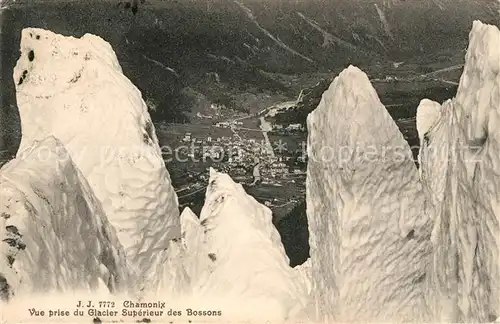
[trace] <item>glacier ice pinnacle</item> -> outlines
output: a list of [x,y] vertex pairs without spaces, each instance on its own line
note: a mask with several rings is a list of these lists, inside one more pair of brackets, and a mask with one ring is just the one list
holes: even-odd
[[[420,150],[422,179],[428,202],[427,214],[434,220],[434,226],[432,235],[433,257],[430,279],[429,303],[435,320],[453,322],[493,322],[500,314],[500,230],[499,226],[500,212],[500,165],[499,160],[500,142],[500,32],[497,27],[475,21],[469,36],[469,42],[464,69],[455,98],[438,105],[439,117],[434,121],[434,125],[428,132]],[[421,104],[418,108],[417,117],[423,116],[429,105]],[[417,119],[417,123],[425,123]]]
[[183,245],[186,250],[186,258],[184,267],[186,268],[189,278],[198,278],[203,268],[203,264],[209,263],[204,253],[208,253],[204,249],[205,235],[205,231],[199,219],[192,211],[189,207],[186,207],[181,214],[180,218],[181,222],[182,239]]
[[205,203],[199,219],[188,207],[181,214],[181,225],[182,237],[173,241],[168,252],[167,263],[157,273],[157,288],[164,295],[180,297],[190,303],[220,308],[224,315],[219,321],[249,320],[259,322],[270,320],[276,321],[306,319],[305,310],[308,300],[308,292],[310,279],[308,266],[297,269],[291,269],[278,233],[272,223],[271,210],[258,202],[246,193],[241,185],[234,182],[229,175],[210,169],[210,176]]
[[416,321],[425,319],[424,287],[429,249],[430,225],[423,212],[424,199],[416,168],[412,160],[410,149],[396,125],[380,101],[367,76],[358,68],[350,66],[337,77],[324,94],[318,107],[308,117],[308,164],[306,186],[307,213],[310,234],[312,285],[312,297],[315,301],[317,320],[321,322],[385,322]]
[[423,99],[420,103],[419,108],[417,112],[417,130],[419,138],[423,139],[427,132],[432,129],[432,128],[437,122],[439,118],[441,105],[435,102],[428,99]]
[[205,231],[198,218],[189,207],[186,207],[180,215],[181,231],[181,237],[171,240],[164,264],[159,264],[158,268],[155,272],[155,277],[151,286],[155,288],[157,293],[164,295],[177,296],[188,296],[192,291],[192,284],[200,275],[204,266],[208,263],[207,254],[204,250],[204,244]]
[[205,204],[201,212],[200,220],[205,232],[203,249],[207,254],[202,256],[205,260],[202,272],[193,284],[193,293],[197,296],[238,301],[239,308],[231,310],[235,314],[249,312],[254,316],[279,320],[296,316],[302,311],[306,301],[306,286],[298,280],[299,276],[288,264],[289,260],[285,253],[279,234],[272,223],[272,211],[246,193],[241,184],[237,184],[226,174],[210,169],[209,184],[207,188]]
[[114,52],[110,45],[98,36],[86,34],[80,38],[67,37],[45,30],[34,28],[27,28],[22,31],[20,49],[21,53],[14,70],[14,78],[21,121],[22,136],[20,151],[36,140],[52,135],[62,142],[94,191],[112,225],[116,228],[120,241],[124,246],[130,262],[144,277],[149,277],[152,270],[162,263],[170,240],[180,236],[179,216],[177,199],[162,157],[154,127],[140,92],[124,75]]
[[119,242],[114,228],[110,225],[100,203],[93,193],[86,180],[75,166],[61,143],[52,136],[36,142],[21,153],[21,158],[13,159],[0,170],[0,237],[7,238],[7,245],[3,241],[0,253],[0,274],[5,278],[10,295],[28,294],[41,291],[48,292],[64,292],[77,290],[92,291],[105,287],[112,292],[125,291],[129,282],[128,269],[123,248]]

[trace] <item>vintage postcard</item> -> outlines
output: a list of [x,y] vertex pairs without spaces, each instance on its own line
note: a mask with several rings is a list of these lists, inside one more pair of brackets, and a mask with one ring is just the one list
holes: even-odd
[[500,0],[0,0],[0,324],[25,323],[414,323],[500,322]]

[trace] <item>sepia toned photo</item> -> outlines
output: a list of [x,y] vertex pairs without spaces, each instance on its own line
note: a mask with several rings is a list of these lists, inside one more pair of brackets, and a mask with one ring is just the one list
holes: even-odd
[[291,323],[500,323],[500,0],[0,0],[0,324],[29,323]]

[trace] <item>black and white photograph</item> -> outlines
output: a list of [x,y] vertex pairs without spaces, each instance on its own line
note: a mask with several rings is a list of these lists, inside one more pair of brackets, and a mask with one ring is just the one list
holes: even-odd
[[0,0],[0,324],[29,323],[260,323],[500,323],[500,0]]

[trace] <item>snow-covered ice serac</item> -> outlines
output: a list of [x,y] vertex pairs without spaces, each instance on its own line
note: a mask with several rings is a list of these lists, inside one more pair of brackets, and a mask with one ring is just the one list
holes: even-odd
[[21,121],[22,135],[20,150],[30,146],[33,141],[51,135],[61,141],[101,202],[107,216],[114,227],[130,261],[140,272],[149,278],[152,270],[164,261],[167,246],[171,238],[180,237],[178,203],[163,160],[154,127],[140,92],[123,73],[116,56],[110,45],[98,36],[86,34],[80,38],[67,37],[45,30],[34,28],[27,28],[22,31],[20,51],[21,55],[14,69],[14,78]]
[[192,211],[189,207],[186,207],[180,215],[181,231],[181,237],[171,240],[165,264],[160,264],[155,273],[155,277],[152,286],[156,288],[157,293],[178,296],[188,296],[192,291],[192,283],[201,273],[200,266],[203,267],[203,261],[206,261],[206,254],[203,254],[204,230],[198,217]]
[[173,240],[169,249],[167,264],[158,271],[158,290],[169,296],[179,297],[198,307],[222,309],[222,317],[217,317],[216,322],[235,321],[240,320],[258,322],[272,320],[277,323],[290,319],[306,319],[305,310],[308,301],[309,275],[307,267],[298,271],[290,267],[279,234],[272,223],[271,210],[258,202],[246,193],[241,185],[236,183],[226,174],[210,169],[210,176],[205,203],[199,219],[188,207],[181,214],[181,224],[182,238]]
[[[198,250],[204,253],[198,257],[198,278],[193,278],[193,294],[200,298],[220,300],[223,305],[234,302],[233,307],[224,310],[226,314],[234,313],[232,318],[260,320],[282,320],[300,315],[306,302],[306,286],[299,280],[299,276],[288,264],[289,260],[285,253],[279,234],[272,224],[272,211],[246,193],[242,186],[234,182],[228,175],[210,169],[209,185],[207,189],[205,204],[201,212],[200,219],[204,235],[202,242],[204,246]],[[194,236],[186,243],[193,242]]]
[[[436,320],[456,322],[491,322],[500,316],[500,176],[500,32],[497,27],[475,21],[469,37],[469,46],[464,69],[455,98],[447,101],[441,106],[433,104],[437,112],[430,128],[426,129],[424,134],[419,134],[423,143],[420,152],[422,180],[429,203],[426,212],[435,223],[432,234],[433,254],[430,282],[429,302]],[[418,108],[417,123],[423,124],[428,123],[422,112],[428,110],[429,104],[424,103]]]
[[109,224],[101,205],[83,176],[75,166],[61,143],[52,136],[36,142],[3,167],[0,172],[0,238],[2,246],[0,252],[0,291],[4,300],[25,296],[38,292],[48,293],[52,292],[93,291],[126,292],[130,281],[123,248],[119,242],[114,228]]
[[206,255],[203,255],[204,237],[205,231],[197,215],[195,215],[189,207],[186,207],[181,214],[180,218],[181,224],[182,238],[181,240],[186,252],[186,257],[184,261],[184,268],[185,268],[189,278],[198,278],[203,268],[203,262],[199,262],[200,258],[206,259]]
[[431,225],[423,212],[424,198],[416,167],[412,160],[410,149],[396,125],[379,99],[367,76],[358,68],[350,66],[339,75],[324,94],[318,107],[308,117],[308,164],[306,188],[307,210],[311,251],[312,295],[315,301],[317,319],[321,322],[341,322],[346,321],[369,322],[393,322],[422,320],[426,318],[424,291],[427,261],[430,250],[429,238]]

